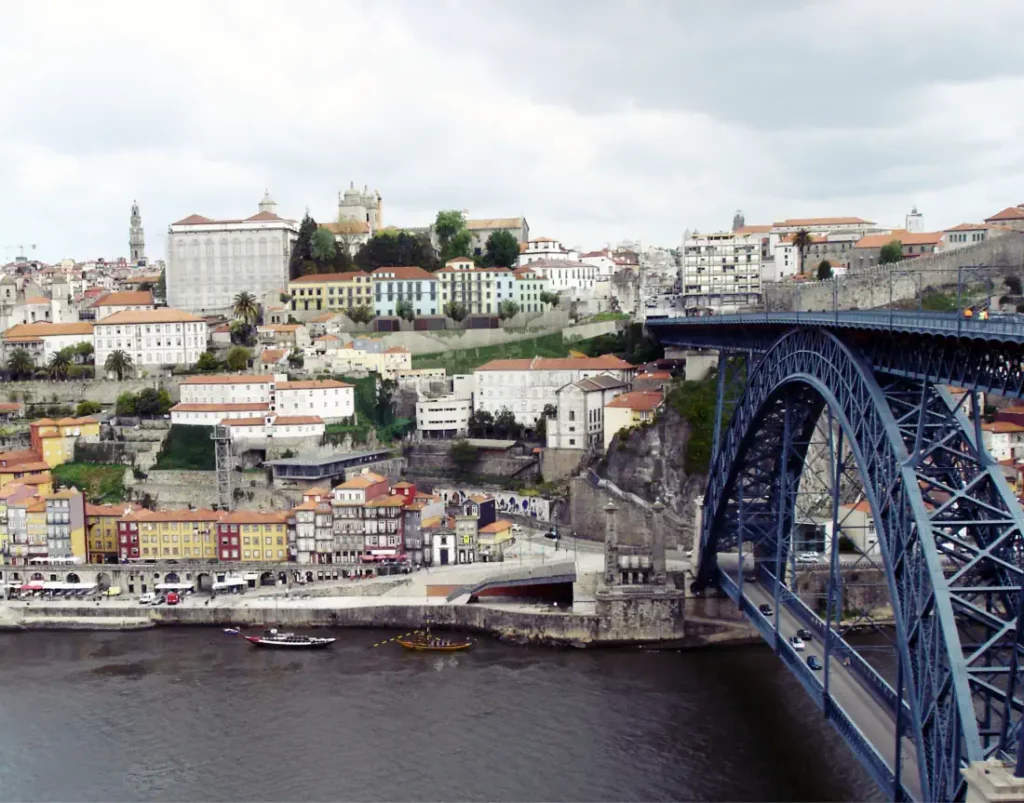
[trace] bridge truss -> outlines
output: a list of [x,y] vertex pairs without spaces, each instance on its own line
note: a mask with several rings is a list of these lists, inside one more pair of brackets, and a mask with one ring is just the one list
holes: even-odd
[[[1024,703],[1024,606],[1024,516],[999,467],[982,447],[977,389],[1020,393],[1015,377],[1024,371],[1019,347],[981,351],[979,344],[914,348],[896,338],[861,338],[814,327],[797,327],[768,344],[744,339],[738,351],[721,352],[718,409],[722,420],[732,410],[728,426],[716,426],[714,454],[706,493],[696,591],[716,584],[736,599],[809,691],[882,788],[894,799],[951,800],[965,796],[960,769],[972,760],[1017,754]],[[886,579],[895,633],[895,672],[881,672],[840,627],[844,592],[839,552],[846,514],[852,501],[868,510],[877,538],[876,556]],[[793,532],[797,521],[797,497],[812,475],[820,475],[830,533],[828,592],[823,604],[812,606],[797,593]],[[815,675],[791,649],[784,635],[782,610],[816,633],[825,646],[825,672]],[[854,677],[886,719],[885,734],[843,692],[846,675]],[[751,581],[774,596],[774,617],[761,617],[743,589]],[[757,572],[748,581],[741,557],[738,572],[722,568],[727,554],[751,555]],[[973,389],[955,401],[944,385],[954,383]],[[808,472],[810,443],[819,437],[813,469]],[[741,395],[734,392],[737,377],[747,380]]]

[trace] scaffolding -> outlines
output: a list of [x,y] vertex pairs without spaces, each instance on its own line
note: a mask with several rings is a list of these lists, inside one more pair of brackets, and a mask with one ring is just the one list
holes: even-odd
[[233,500],[231,482],[231,439],[229,427],[221,425],[215,425],[211,437],[215,443],[216,478],[220,505],[223,510],[230,510],[233,505]]

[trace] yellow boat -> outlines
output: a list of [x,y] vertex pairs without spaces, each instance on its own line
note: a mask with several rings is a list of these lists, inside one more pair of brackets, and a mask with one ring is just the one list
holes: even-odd
[[446,652],[454,652],[468,649],[471,645],[472,641],[452,641],[438,638],[427,633],[416,633],[409,637],[396,639],[397,643],[406,649],[417,651]]

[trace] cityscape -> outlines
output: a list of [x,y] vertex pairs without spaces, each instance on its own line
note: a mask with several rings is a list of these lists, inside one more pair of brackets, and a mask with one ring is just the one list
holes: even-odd
[[[10,134],[0,296],[0,680],[13,692],[0,708],[0,800],[1024,800],[1024,204],[1017,144],[1024,120],[1003,102],[1024,78],[1010,59],[1016,6],[985,0],[986,22],[970,36],[944,11],[902,1],[887,10],[895,24],[924,25],[922,40],[868,48],[869,9],[851,3],[691,8],[685,4],[470,6],[309,4],[301,26],[258,1],[244,10],[227,1],[167,19],[166,43],[190,41],[196,60],[153,38],[127,64],[110,56],[146,27],[101,2],[94,63],[71,65],[75,27],[96,24],[70,4],[59,23],[27,5],[12,23],[11,74],[44,34],[66,81],[26,75],[0,101],[23,125]],[[783,89],[870,107],[886,120],[784,113],[751,86],[752,77]],[[285,738],[297,754],[269,773],[245,763]],[[830,56],[803,35],[797,26],[834,33]],[[708,40],[729,32],[737,52],[732,66]],[[67,110],[59,124],[39,111],[36,94]],[[966,58],[984,34],[993,44],[969,71]],[[749,64],[766,30],[775,44]],[[862,61],[857,81],[837,63]]]

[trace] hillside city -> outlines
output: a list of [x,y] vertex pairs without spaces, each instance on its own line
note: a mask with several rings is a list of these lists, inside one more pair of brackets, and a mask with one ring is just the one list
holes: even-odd
[[[672,409],[689,427],[685,469],[696,476],[707,471],[716,357],[663,347],[644,332],[645,321],[666,316],[710,316],[766,309],[772,293],[841,292],[843,281],[888,269],[889,301],[947,310],[973,306],[983,316],[1022,309],[1021,281],[1010,276],[1003,287],[917,286],[912,298],[893,298],[893,270],[909,275],[928,261],[962,253],[970,266],[972,250],[1024,236],[1024,204],[979,212],[983,222],[948,221],[931,230],[915,207],[898,226],[854,217],[789,218],[749,225],[739,211],[728,230],[687,233],[677,246],[661,247],[632,241],[586,249],[532,233],[526,217],[475,218],[463,211],[443,210],[429,226],[386,227],[381,193],[351,186],[339,194],[337,219],[325,223],[282,215],[268,192],[252,210],[230,210],[228,219],[192,213],[167,226],[165,259],[148,259],[140,205],[131,204],[126,256],[42,263],[23,251],[1,269],[0,302],[5,401],[0,404],[0,553],[8,566],[186,561],[330,565],[336,578],[410,571],[417,567],[503,561],[524,524],[559,538],[560,524],[586,538],[602,535],[555,512],[569,507],[569,485]],[[1012,407],[992,412],[982,431],[987,446],[1019,490],[1018,459],[1024,446],[1024,413]]]

